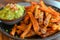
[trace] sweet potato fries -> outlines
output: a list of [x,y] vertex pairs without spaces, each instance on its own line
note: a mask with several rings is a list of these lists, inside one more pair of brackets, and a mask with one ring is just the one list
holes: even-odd
[[[60,30],[60,13],[56,11],[51,7],[50,6],[46,6],[43,1],[44,0],[41,0],[40,3],[32,2],[31,1],[31,6],[25,7],[26,8],[25,11],[26,15],[22,21],[21,23],[20,21],[20,25],[16,25],[15,23],[15,26],[11,29],[13,30],[9,33],[14,36],[15,34],[16,32],[18,36],[19,34],[20,38],[25,39],[23,38],[30,37],[36,35],[38,35],[42,37],[46,37],[55,33]],[[17,31],[17,29],[18,29],[18,30]]]

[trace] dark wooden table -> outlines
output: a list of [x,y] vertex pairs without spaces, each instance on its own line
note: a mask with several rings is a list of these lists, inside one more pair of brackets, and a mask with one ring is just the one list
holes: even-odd
[[[13,2],[11,3],[18,2],[22,1],[23,0],[0,0],[0,5],[1,3],[4,4],[10,3]],[[0,33],[0,40],[14,40],[10,38],[5,35],[1,32]],[[56,40],[60,40],[60,37],[55,38],[57,39],[53,39]],[[28,2],[33,0],[24,0],[24,1],[28,1]],[[59,0],[59,1],[60,1],[60,0]]]

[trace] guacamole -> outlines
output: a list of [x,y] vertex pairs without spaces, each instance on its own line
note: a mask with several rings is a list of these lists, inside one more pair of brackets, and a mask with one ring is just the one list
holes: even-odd
[[8,4],[1,10],[0,11],[0,19],[7,20],[12,20],[20,18],[22,16],[23,16],[25,8],[23,8],[25,7],[17,4]]

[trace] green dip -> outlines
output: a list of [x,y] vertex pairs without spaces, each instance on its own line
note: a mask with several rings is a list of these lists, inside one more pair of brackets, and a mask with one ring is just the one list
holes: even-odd
[[0,11],[0,19],[7,20],[12,20],[20,18],[22,16],[23,16],[25,8],[23,8],[25,7],[17,4],[8,4],[1,10]]

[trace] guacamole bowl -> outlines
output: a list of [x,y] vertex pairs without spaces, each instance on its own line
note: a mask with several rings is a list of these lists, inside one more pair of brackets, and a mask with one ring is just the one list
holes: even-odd
[[25,15],[25,10],[24,6],[23,6],[16,4],[8,4],[0,10],[0,19],[3,23],[11,25],[17,23],[22,20]]
[[23,16],[18,19],[12,20],[4,20],[0,19],[2,22],[2,23],[10,25],[14,25],[12,24],[18,23],[25,17]]

